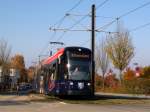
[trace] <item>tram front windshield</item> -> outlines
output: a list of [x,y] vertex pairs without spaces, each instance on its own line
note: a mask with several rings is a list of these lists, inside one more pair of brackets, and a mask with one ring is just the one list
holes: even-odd
[[89,80],[91,79],[90,72],[91,63],[89,55],[70,55],[69,59],[68,60],[68,65],[69,65],[68,67],[69,79],[74,80]]

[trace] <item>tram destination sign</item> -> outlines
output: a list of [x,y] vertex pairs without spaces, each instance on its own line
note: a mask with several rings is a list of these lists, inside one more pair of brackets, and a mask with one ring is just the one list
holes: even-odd
[[78,54],[72,53],[71,56],[73,58],[88,58],[91,57],[87,54]]

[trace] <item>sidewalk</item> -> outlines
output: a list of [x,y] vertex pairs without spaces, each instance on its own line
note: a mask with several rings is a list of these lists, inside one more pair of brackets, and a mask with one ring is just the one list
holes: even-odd
[[121,98],[134,99],[150,99],[150,96],[144,95],[130,94],[123,94],[111,93],[97,92],[96,91],[95,95],[99,95],[104,97],[117,98]]
[[28,95],[0,95],[0,101],[23,101],[21,102],[26,101],[32,101],[41,100],[45,100],[46,98],[47,97],[37,94],[32,94]]

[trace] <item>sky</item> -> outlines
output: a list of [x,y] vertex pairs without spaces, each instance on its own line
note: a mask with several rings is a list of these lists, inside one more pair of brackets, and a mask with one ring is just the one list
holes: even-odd
[[[26,67],[33,65],[33,62],[38,62],[38,55],[48,55],[50,50],[56,46],[48,44],[51,41],[57,41],[64,42],[66,46],[79,46],[86,47],[90,48],[90,39],[91,35],[90,32],[85,31],[79,32],[66,32],[62,38],[63,31],[59,31],[53,32],[54,31],[49,31],[49,27],[55,26],[56,28],[59,24],[53,25],[59,21],[67,13],[71,14],[66,17],[62,22],[59,28],[68,28],[72,26],[77,21],[84,17],[76,15],[86,15],[90,13],[92,4],[96,4],[96,7],[105,0],[82,0],[80,4],[72,10],[68,12],[68,10],[75,6],[80,0],[0,0],[0,38],[5,39],[12,48],[12,52],[11,55],[13,56],[18,53],[23,55],[25,59]],[[102,7],[96,8],[96,28],[99,28],[113,20],[121,15],[146,3],[150,0],[108,0]],[[149,51],[150,45],[150,25],[139,29],[130,33],[135,50],[135,55],[130,64],[132,67],[134,62],[138,63],[141,66],[145,66],[150,65]],[[120,18],[121,23],[123,24],[126,29],[130,30],[147,23],[150,23],[150,5],[148,5],[124,17]],[[83,30],[90,29],[91,23],[91,17],[87,17],[74,27],[71,29],[78,29]],[[96,43],[102,39],[102,38],[106,37],[107,33],[102,32],[100,33],[96,33]],[[115,31],[116,26],[117,22],[116,22],[104,30],[107,31],[111,31],[111,32]],[[109,18],[103,18],[107,16]],[[45,58],[44,56],[40,58]]]

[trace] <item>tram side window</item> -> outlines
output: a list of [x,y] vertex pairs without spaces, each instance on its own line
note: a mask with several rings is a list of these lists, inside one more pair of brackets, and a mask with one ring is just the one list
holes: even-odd
[[64,57],[61,59],[60,70],[61,79],[65,80],[63,79],[67,79],[67,74],[66,61]]
[[56,80],[56,75],[57,71],[56,68],[56,64],[53,64],[51,68],[50,67],[51,71],[50,69],[51,74],[50,78],[51,76],[51,80]]
[[64,61],[60,61],[62,62],[59,64],[59,66],[58,79],[61,80],[65,79],[64,78],[64,66],[63,68],[64,64]]

